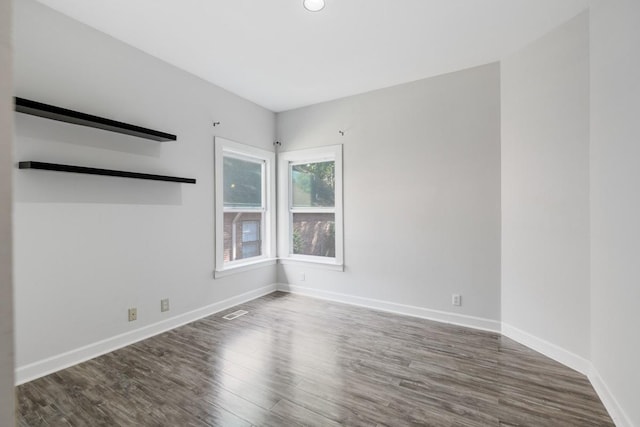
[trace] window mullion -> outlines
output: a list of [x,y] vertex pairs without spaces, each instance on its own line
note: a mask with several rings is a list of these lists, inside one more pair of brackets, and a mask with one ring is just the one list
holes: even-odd
[[228,207],[224,207],[222,212],[229,213],[235,213],[233,212],[242,213],[262,213],[266,212],[266,208],[248,208]]
[[295,207],[292,207],[288,210],[292,213],[335,213],[335,207],[326,207],[320,208],[316,207],[308,208]]

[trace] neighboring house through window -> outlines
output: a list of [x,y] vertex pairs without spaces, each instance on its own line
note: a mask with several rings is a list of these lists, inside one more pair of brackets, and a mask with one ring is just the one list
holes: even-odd
[[242,220],[242,244],[243,258],[247,258],[257,256],[259,256],[261,251],[261,221],[255,220]]

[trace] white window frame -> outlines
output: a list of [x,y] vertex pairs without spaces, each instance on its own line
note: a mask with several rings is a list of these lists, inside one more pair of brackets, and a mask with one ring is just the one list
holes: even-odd
[[[275,189],[276,178],[275,171],[275,153],[232,141],[221,137],[214,137],[214,178],[215,204],[214,208],[215,224],[215,278],[223,277],[230,274],[276,263],[276,241],[275,237],[276,217],[275,210],[276,206]],[[224,186],[223,169],[225,156],[233,157],[238,159],[263,163],[263,189],[262,193],[263,207],[255,211],[263,213],[263,222],[261,227],[262,247],[262,255],[246,259],[224,262],[224,212],[234,212],[234,208],[224,208]],[[248,209],[239,209],[244,212]]]
[[[278,257],[281,264],[307,264],[342,271],[344,267],[343,222],[343,183],[342,144],[302,150],[278,152]],[[313,208],[312,212],[330,212],[335,214],[335,258],[328,257],[293,254],[292,231],[292,216],[294,212],[302,212],[306,210],[292,207],[292,192],[290,166],[303,163],[315,163],[325,161],[335,161],[335,201],[334,208]]]

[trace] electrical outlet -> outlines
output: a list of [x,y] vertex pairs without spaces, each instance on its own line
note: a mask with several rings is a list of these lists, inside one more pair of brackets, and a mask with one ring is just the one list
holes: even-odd
[[133,321],[137,320],[137,309],[135,308],[130,308],[128,311],[128,319],[130,322]]
[[301,272],[299,278],[300,276],[300,281],[305,281],[306,277],[304,272]]
[[162,299],[161,302],[161,312],[164,312],[169,311],[169,299]]
[[451,304],[456,305],[462,305],[462,295],[458,294],[454,294],[452,295],[451,296]]

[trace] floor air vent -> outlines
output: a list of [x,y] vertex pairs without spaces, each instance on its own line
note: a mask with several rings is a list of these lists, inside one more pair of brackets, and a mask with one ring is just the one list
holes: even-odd
[[243,310],[240,310],[233,312],[222,317],[227,320],[232,320],[237,318],[248,313],[248,311]]

